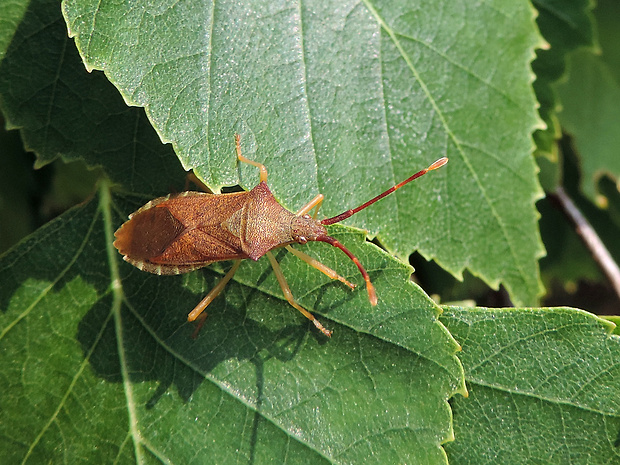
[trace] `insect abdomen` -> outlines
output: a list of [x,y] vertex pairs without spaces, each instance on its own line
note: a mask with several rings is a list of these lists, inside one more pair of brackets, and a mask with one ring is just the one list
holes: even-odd
[[166,208],[153,207],[137,213],[115,233],[116,239],[114,245],[120,253],[129,257],[135,261],[149,260],[162,254],[179,236],[185,230],[185,226]]
[[244,197],[248,193],[240,193],[217,196],[188,191],[180,194],[156,199],[148,203],[131,215],[129,220],[116,231],[114,245],[123,256],[124,260],[142,270],[159,275],[181,274],[200,268],[216,261],[243,258],[248,258],[241,248],[240,239],[221,227],[221,222],[245,203]]

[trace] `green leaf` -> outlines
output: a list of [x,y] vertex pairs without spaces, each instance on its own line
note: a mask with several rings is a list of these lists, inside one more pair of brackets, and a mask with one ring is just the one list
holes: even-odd
[[601,57],[610,71],[617,79],[620,78],[620,37],[617,32],[616,24],[615,20],[620,13],[620,5],[616,2],[612,0],[603,0],[596,2],[596,7],[593,12],[596,21],[597,31],[599,37]]
[[[148,275],[123,262],[111,244],[112,231],[120,218],[115,212],[119,205],[124,209],[127,199],[111,199],[107,183],[101,184],[99,197],[71,210],[42,228],[0,260],[0,347],[4,356],[0,359],[0,448],[7,463],[79,462],[86,456],[91,463],[129,463],[150,457],[168,463],[206,462],[229,463],[242,457],[254,463],[446,463],[441,444],[452,439],[451,414],[447,401],[457,389],[463,392],[462,367],[454,355],[458,346],[437,319],[439,308],[415,285],[406,281],[411,270],[363,239],[363,234],[344,227],[333,227],[332,232],[364,261],[378,290],[380,305],[371,309],[363,289],[349,290],[292,257],[279,257],[296,297],[335,332],[328,340],[285,301],[266,260],[243,263],[237,278],[209,308],[209,318],[196,340],[190,337],[195,327],[185,322],[185,315],[221,275],[220,269],[209,269],[183,276],[163,277]],[[353,263],[343,263],[338,250],[314,243],[307,251],[353,280],[360,280]]]
[[616,180],[620,174],[620,162],[617,156],[617,148],[620,143],[620,138],[617,132],[617,123],[620,119],[620,86],[617,78],[612,75],[603,61],[589,50],[580,50],[572,53],[569,79],[557,87],[563,103],[563,110],[559,117],[565,129],[573,136],[576,147],[580,155],[583,173],[581,186],[585,194],[592,200],[596,199],[596,186],[602,174],[611,174]]
[[461,359],[465,368],[467,384],[470,395],[468,399],[454,398],[452,402],[457,440],[446,448],[452,465],[467,463],[477,464],[570,463],[605,464],[618,463],[618,443],[620,436],[620,337],[611,335],[614,325],[586,312],[568,308],[546,309],[467,309],[445,307],[441,319],[462,345]]
[[612,316],[608,315],[606,316],[602,316],[601,318],[608,320],[615,324],[614,332],[613,334],[620,336],[620,326],[619,328],[620,322],[620,316]]
[[143,106],[163,141],[170,141],[186,169],[192,168],[214,189],[238,183],[251,188],[256,182],[256,170],[244,167],[239,180],[232,135],[240,132],[245,155],[267,165],[274,194],[294,211],[320,191],[326,195],[323,212],[330,216],[359,204],[444,155],[451,158],[450,164],[349,220],[349,224],[369,229],[387,248],[403,258],[416,249],[460,278],[465,267],[495,288],[502,282],[516,303],[534,304],[542,291],[536,261],[544,253],[537,230],[534,202],[541,194],[532,157],[531,131],[541,125],[536,115],[529,65],[535,45],[540,43],[529,4],[497,2],[470,9],[454,3],[427,2],[416,7],[405,1],[350,3],[292,4],[288,2],[219,2],[208,5],[187,0],[169,3],[141,1],[127,4],[74,0],[62,3],[68,26],[88,69],[102,69],[130,104]]
[[83,159],[91,166],[102,165],[111,179],[134,191],[163,194],[170,191],[171,185],[184,179],[184,174],[169,146],[164,146],[153,135],[153,129],[141,110],[127,107],[118,93],[101,73],[86,74],[72,42],[66,35],[66,27],[60,13],[58,3],[50,0],[34,0],[26,12],[0,65],[0,105],[9,128],[20,128],[22,137],[27,148],[36,152],[38,158],[35,166],[40,167],[61,156],[66,161]]
[[[533,84],[537,99],[540,103],[539,112],[546,125],[546,129],[538,129],[533,136],[537,144],[537,153],[557,163],[557,141],[561,136],[561,128],[556,115],[561,106],[553,86],[565,73],[567,54],[581,46],[595,47],[595,30],[591,10],[594,4],[589,0],[570,0],[559,2],[552,0],[533,0],[533,4],[538,11],[537,24],[548,46],[542,47],[536,51],[536,60],[531,64],[536,76],[536,80]],[[552,190],[557,186],[549,184],[542,183],[546,190]],[[541,170],[545,169],[544,165]]]
[[0,61],[4,58],[6,51],[25,12],[29,2],[24,0],[20,1],[3,2],[0,6]]

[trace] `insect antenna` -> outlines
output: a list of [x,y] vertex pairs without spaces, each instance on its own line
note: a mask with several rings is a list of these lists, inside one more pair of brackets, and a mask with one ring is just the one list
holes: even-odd
[[356,208],[348,210],[331,218],[321,220],[320,223],[324,225],[331,225],[342,221],[350,217],[356,213],[366,208],[386,196],[392,193],[412,181],[420,177],[428,172],[440,168],[448,162],[448,157],[443,157],[434,162],[427,168],[420,171],[403,181],[380,194]]
[[376,306],[378,301],[374,287],[367,272],[362,265],[358,258],[351,252],[341,243],[336,239],[326,235],[317,237],[317,241],[325,242],[333,246],[338,248],[344,252],[357,266],[365,281],[368,294],[371,305]]
[[[330,218],[324,219],[319,222],[323,225],[331,225],[342,221],[373,204],[379,200],[430,171],[440,168],[448,162],[448,157],[443,157],[434,162],[427,168],[420,171],[403,181],[380,194],[356,208],[348,210],[340,214]],[[326,235],[321,235],[316,240],[328,243],[344,252],[357,266],[365,281],[369,298],[371,305],[376,306],[378,301],[374,287],[371,282],[368,274],[361,263],[353,253],[348,250],[345,246],[335,239]]]

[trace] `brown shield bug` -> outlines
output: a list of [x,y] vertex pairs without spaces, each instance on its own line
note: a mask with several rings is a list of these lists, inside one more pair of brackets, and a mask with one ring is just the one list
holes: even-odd
[[277,202],[267,185],[267,171],[264,165],[247,159],[241,154],[240,139],[236,134],[236,148],[239,161],[256,166],[260,171],[260,183],[250,191],[217,195],[201,192],[188,191],[152,200],[130,215],[128,220],[116,232],[114,245],[123,256],[124,260],[144,271],[161,275],[181,274],[203,267],[217,261],[234,260],[232,268],[195,308],[188,315],[188,321],[194,321],[219,294],[237,270],[243,258],[257,260],[264,255],[269,259],[277,279],[288,302],[314,323],[317,328],[327,336],[332,334],[316,318],[295,301],[281,269],[271,251],[276,248],[283,247],[331,278],[339,280],[351,288],[356,287],[331,269],[309,256],[288,246],[293,243],[304,244],[311,240],[325,242],[343,251],[357,266],[365,281],[371,306],[377,305],[377,296],[368,274],[357,258],[339,241],[329,236],[325,227],[348,218],[415,179],[446,164],[448,159],[444,157],[360,206],[328,219],[317,220],[307,214],[314,208],[319,208],[324,196],[320,194],[296,213],[289,212]]

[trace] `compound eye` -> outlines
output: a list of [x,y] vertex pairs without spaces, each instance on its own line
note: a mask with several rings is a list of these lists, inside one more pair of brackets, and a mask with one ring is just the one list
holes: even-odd
[[297,238],[297,242],[301,244],[306,244],[308,242],[305,236],[300,236]]

